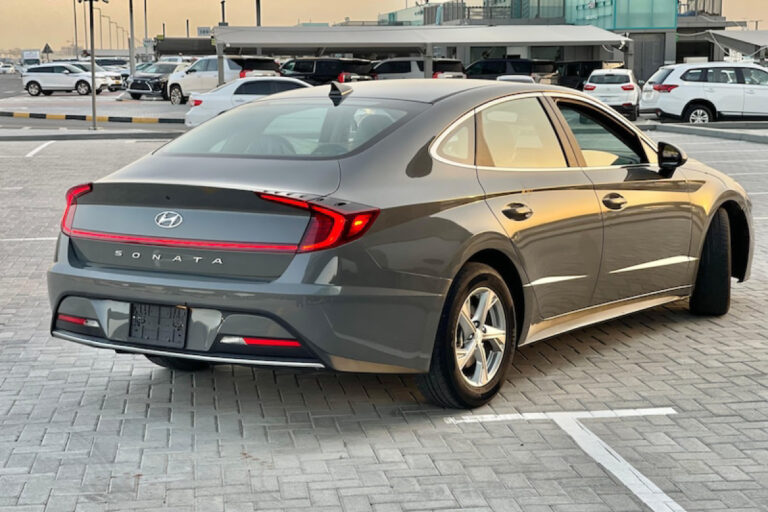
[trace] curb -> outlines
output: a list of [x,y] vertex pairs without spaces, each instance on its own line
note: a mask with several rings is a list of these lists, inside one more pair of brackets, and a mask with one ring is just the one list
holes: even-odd
[[0,142],[37,141],[66,141],[89,140],[112,140],[121,139],[162,140],[173,139],[184,133],[180,131],[163,132],[159,131],[125,132],[110,130],[98,130],[91,133],[79,133],[73,134],[59,133],[17,135],[0,135]]
[[696,127],[685,125],[663,124],[654,124],[650,125],[639,126],[639,128],[645,131],[654,131],[681,134],[692,135],[716,138],[727,140],[743,141],[748,142],[764,144],[768,144],[768,135],[739,132],[727,129]]
[[[70,114],[52,114],[40,113],[22,112],[0,111],[0,117],[27,118],[35,119],[64,120],[92,121],[92,115]],[[95,121],[100,122],[133,123],[150,124],[184,124],[184,120],[177,118],[130,117],[124,116],[97,116]]]

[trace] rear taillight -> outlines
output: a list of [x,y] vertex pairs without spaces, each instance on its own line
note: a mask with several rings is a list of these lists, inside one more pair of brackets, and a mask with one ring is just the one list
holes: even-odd
[[343,72],[339,74],[337,78],[337,82],[342,83],[349,82],[351,79],[351,73],[347,72]]
[[247,76],[247,72],[244,68],[243,70],[241,70],[239,74],[239,78],[245,78]]
[[379,75],[376,73],[371,72],[370,75],[372,80],[377,80],[379,79]]
[[622,90],[627,91],[631,91],[635,89],[635,86],[632,84],[621,85]]
[[78,198],[92,191],[92,186],[91,182],[86,184],[78,185],[71,188],[66,192],[66,207],[61,222],[61,228],[62,232],[69,235],[71,233],[72,225],[75,213],[77,201]]
[[433,79],[435,79],[439,78],[440,74],[440,72],[434,72],[432,76]]
[[379,213],[379,209],[374,209],[352,212],[344,212],[314,203],[287,197],[268,194],[258,193],[259,197],[264,200],[283,204],[310,212],[311,218],[296,252],[311,252],[336,247],[354,240],[362,236],[372,225]]
[[191,102],[191,106],[194,107],[201,105],[203,102],[203,100],[197,99],[193,99]]
[[653,84],[653,89],[661,93],[669,93],[678,87],[680,87],[678,85],[666,84]]
[[591,91],[596,89],[596,86],[594,85],[593,85],[588,84],[584,85],[584,90],[587,91]]

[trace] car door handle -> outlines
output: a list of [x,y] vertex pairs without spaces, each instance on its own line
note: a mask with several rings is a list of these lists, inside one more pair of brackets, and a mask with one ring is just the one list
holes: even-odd
[[604,197],[602,201],[604,205],[610,209],[619,210],[623,208],[627,203],[627,201],[624,197],[617,193],[610,193]]
[[505,209],[501,211],[506,217],[512,220],[520,221],[525,220],[529,218],[533,215],[533,210],[525,204],[519,203],[512,203],[507,205]]

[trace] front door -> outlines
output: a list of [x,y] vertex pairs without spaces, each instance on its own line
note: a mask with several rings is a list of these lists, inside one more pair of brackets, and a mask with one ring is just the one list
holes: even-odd
[[745,91],[744,114],[750,116],[768,116],[768,71],[755,68],[739,68],[743,75]]
[[502,101],[477,111],[477,164],[479,179],[486,193],[486,200],[493,213],[504,227],[527,274],[528,282],[523,284],[532,288],[539,307],[539,317],[535,321],[553,317],[589,306],[599,270],[602,247],[602,219],[592,184],[584,172],[577,167],[569,167],[569,163],[575,163],[572,150],[562,148],[558,135],[538,95],[526,95]]
[[690,255],[692,216],[687,182],[681,170],[676,171],[671,177],[662,177],[657,166],[655,149],[622,121],[601,109],[576,100],[556,98],[556,104],[564,122],[573,136],[573,144],[583,163],[585,172],[594,185],[604,224],[603,256],[600,273],[592,303],[597,305],[667,290],[678,290],[690,285],[691,266],[695,260]]

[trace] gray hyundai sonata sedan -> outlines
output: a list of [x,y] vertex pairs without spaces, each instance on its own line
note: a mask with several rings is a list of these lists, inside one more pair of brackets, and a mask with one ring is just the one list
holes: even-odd
[[151,154],[105,178],[69,189],[54,263],[48,274],[53,336],[94,347],[144,355],[161,366],[190,372],[218,363],[331,369],[344,372],[415,373],[426,397],[445,407],[477,407],[489,401],[500,389],[516,348],[577,328],[688,297],[693,314],[724,315],[729,309],[731,279],[748,279],[753,249],[751,203],[742,187],[728,177],[688,157],[671,144],[655,143],[607,106],[572,90],[534,85],[466,80],[410,80],[331,85],[284,93],[234,109],[181,136]]

